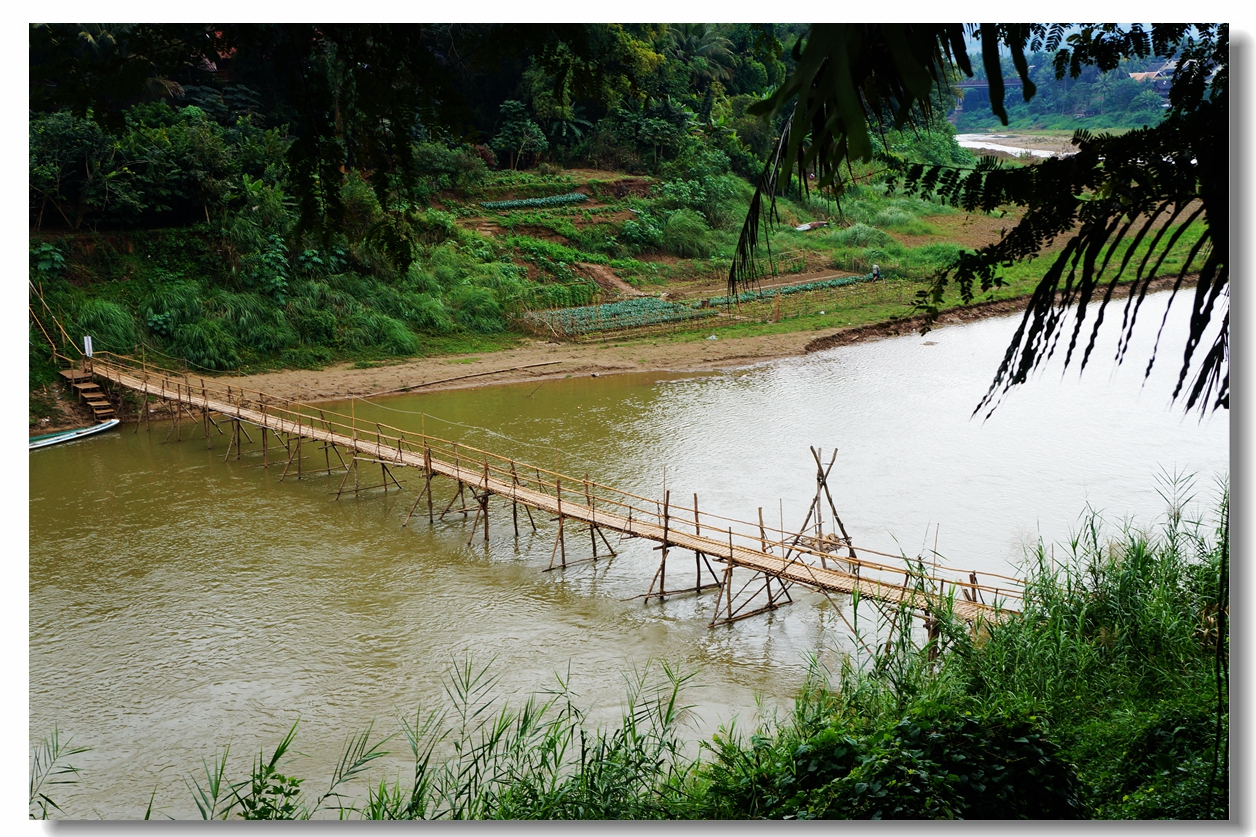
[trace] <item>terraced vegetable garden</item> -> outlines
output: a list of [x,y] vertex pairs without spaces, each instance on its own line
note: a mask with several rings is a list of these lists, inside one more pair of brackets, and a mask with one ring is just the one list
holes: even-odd
[[652,297],[641,297],[596,305],[523,312],[518,319],[523,326],[537,333],[566,338],[574,338],[594,333],[646,328],[708,318],[717,315],[722,307],[768,301],[775,297],[834,289],[869,281],[874,277],[870,274],[860,276],[847,276],[745,292],[736,297],[722,296],[704,300],[670,301]]
[[837,277],[830,279],[744,292],[735,297],[723,296],[710,299],[710,305],[727,305],[735,302],[739,304],[773,299],[773,297],[841,287],[873,280],[874,276],[870,273],[862,276],[855,276]]
[[529,198],[500,201],[480,202],[480,206],[487,209],[543,208],[547,208],[578,203],[588,199],[587,195],[580,193],[570,193],[552,196]]
[[638,297],[600,305],[527,312],[519,318],[524,325],[542,333],[550,333],[561,338],[578,336],[591,333],[645,327],[713,316],[717,313],[715,309],[698,307],[697,303],[682,303],[666,301],[655,297]]

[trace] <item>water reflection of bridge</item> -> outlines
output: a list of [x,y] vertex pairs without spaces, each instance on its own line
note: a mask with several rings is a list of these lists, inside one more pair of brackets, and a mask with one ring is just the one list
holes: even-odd
[[[1022,596],[1022,582],[1006,576],[953,570],[937,564],[854,546],[828,492],[832,458],[826,467],[816,449],[816,494],[801,530],[791,532],[765,525],[760,507],[757,521],[747,522],[700,511],[696,493],[690,506],[672,501],[670,490],[660,499],[651,499],[452,441],[371,422],[323,408],[153,366],[129,357],[101,353],[76,368],[99,381],[140,394],[144,400],[143,421],[150,421],[149,401],[165,402],[174,419],[166,437],[182,440],[186,422],[194,435],[200,429],[210,447],[216,432],[229,440],[224,458],[241,457],[247,439],[251,456],[260,456],[263,468],[282,468],[281,480],[316,471],[342,475],[335,495],[402,486],[393,471],[408,467],[421,473],[424,484],[402,525],[407,525],[425,499],[429,524],[452,515],[474,513],[468,544],[482,528],[484,542],[489,541],[491,497],[510,503],[510,526],[519,535],[521,509],[535,531],[534,510],[552,515],[558,529],[548,569],[555,570],[616,555],[604,532],[654,541],[661,557],[645,599],[715,591],[717,604],[711,626],[734,621],[790,603],[792,585],[907,608],[927,619],[946,610],[970,624],[1003,618]],[[435,477],[453,479],[458,487],[438,516],[432,488]],[[587,533],[591,554],[575,560],[567,553],[576,547],[572,525]],[[380,482],[363,486],[363,472],[379,467]],[[829,532],[824,532],[824,503],[832,514]],[[306,463],[322,452],[322,466]],[[260,440],[253,440],[249,427],[260,430]]]

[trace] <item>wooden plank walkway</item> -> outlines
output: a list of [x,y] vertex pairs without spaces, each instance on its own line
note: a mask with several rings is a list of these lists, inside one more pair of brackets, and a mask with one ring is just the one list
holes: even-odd
[[[177,404],[176,417],[184,411],[204,416],[207,435],[211,412],[264,430],[284,436],[289,468],[303,439],[353,453],[352,466],[360,459],[378,464],[417,468],[425,474],[430,519],[432,515],[431,478],[441,475],[472,491],[477,524],[484,513],[484,538],[488,539],[488,497],[493,496],[556,516],[562,541],[564,520],[588,525],[591,539],[596,529],[657,542],[664,563],[670,549],[688,550],[726,566],[725,578],[703,587],[700,573],[691,591],[665,591],[662,587],[663,568],[656,577],[658,598],[719,587],[720,602],[727,601],[726,622],[740,617],[734,605],[729,567],[759,574],[768,590],[768,608],[780,603],[772,597],[771,582],[784,594],[791,583],[828,594],[853,595],[891,605],[905,605],[925,616],[949,606],[957,617],[970,623],[1002,620],[1018,603],[1023,587],[1017,579],[985,573],[995,581],[981,584],[976,573],[926,571],[935,567],[916,563],[913,570],[902,557],[858,549],[895,563],[859,558],[849,539],[829,537],[830,541],[764,527],[761,512],[758,524],[698,513],[696,495],[693,510],[669,506],[670,495],[660,502],[421,433],[415,434],[235,387],[137,363],[134,359],[99,355],[90,362],[88,374],[133,391]],[[835,555],[828,543],[847,548],[847,555]],[[83,379],[82,371],[66,374],[77,382]],[[454,512],[469,512],[474,507],[469,503]],[[232,435],[238,456],[239,432]],[[676,514],[689,511],[692,519]]]

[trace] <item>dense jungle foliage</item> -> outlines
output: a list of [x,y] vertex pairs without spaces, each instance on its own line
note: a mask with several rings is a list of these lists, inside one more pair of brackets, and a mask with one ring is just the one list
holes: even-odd
[[[576,265],[603,264],[636,285],[726,269],[752,188],[780,127],[746,111],[782,81],[795,64],[791,48],[806,26],[734,24],[526,26],[509,37],[495,26],[418,27],[404,36],[416,52],[403,58],[367,27],[63,25],[31,27],[30,204],[32,296],[47,337],[31,326],[31,385],[51,380],[48,340],[63,345],[89,332],[101,350],[152,352],[154,359],[210,371],[275,365],[315,367],[335,359],[393,357],[490,347],[510,338],[512,312],[593,302],[600,291]],[[859,272],[880,261],[894,274],[924,279],[959,251],[945,241],[905,248],[892,234],[929,235],[926,217],[948,208],[891,193],[871,182],[841,202],[786,200],[786,221],[839,215],[844,229],[824,238],[777,231],[778,252],[832,252],[831,264]],[[883,131],[876,142],[904,160],[971,167],[975,158],[955,145],[951,125],[938,120],[929,131]],[[380,116],[401,91],[414,94],[404,129]],[[396,59],[394,72],[367,69],[365,58]],[[597,206],[561,203],[571,193],[595,197]]]
[[[1077,77],[1056,78],[1051,55],[1042,51],[1027,56],[1028,69],[1036,88],[1035,95],[1027,102],[1021,97],[1011,96],[1007,106],[1008,123],[1004,127],[990,110],[988,88],[975,86],[964,90],[962,105],[953,122],[960,132],[1007,128],[1011,130],[1060,130],[1064,131],[1135,128],[1158,123],[1168,105],[1167,94],[1172,74],[1172,62],[1155,56],[1123,58],[1115,70],[1104,72],[1095,66],[1085,67]],[[1017,73],[1009,56],[1003,60],[1004,77],[1014,78]],[[986,81],[985,67],[974,66],[974,81]]]
[[[511,339],[511,313],[594,301],[600,292],[577,265],[601,264],[638,286],[726,269],[752,190],[781,125],[746,112],[794,69],[793,46],[807,30],[803,25],[644,24],[549,26],[415,26],[384,34],[367,26],[31,25],[30,164],[31,279],[37,323],[30,324],[31,387],[51,380],[49,340],[65,352],[87,332],[100,350],[153,352],[153,359],[212,371],[273,366],[317,367],[334,359],[397,357],[495,346]],[[777,230],[774,245],[806,266],[806,253],[832,252],[827,264],[857,271],[888,264],[888,274],[923,279],[950,263],[959,249],[944,240],[905,248],[893,236],[933,233],[924,218],[949,208],[892,194],[871,182],[837,204],[790,192],[785,221],[841,215],[843,229],[822,237]],[[937,118],[926,131],[882,131],[877,146],[907,161],[971,167],[976,159],[956,146],[950,124]],[[561,195],[594,196],[598,206],[561,208]],[[393,102],[406,93],[412,103],[398,112]],[[870,181],[878,167],[861,167]]]

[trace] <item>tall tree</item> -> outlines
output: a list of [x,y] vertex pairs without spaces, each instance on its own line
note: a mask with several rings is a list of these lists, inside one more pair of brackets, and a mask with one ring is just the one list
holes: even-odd
[[[987,211],[1010,205],[1025,207],[1020,221],[995,244],[964,254],[921,295],[916,306],[933,321],[952,282],[964,302],[1001,284],[1001,266],[1033,258],[1058,239],[1065,241],[1038,286],[979,410],[994,409],[1000,398],[1053,355],[1062,337],[1067,336],[1066,365],[1076,356],[1084,369],[1120,279],[1133,276],[1123,314],[1117,363],[1125,359],[1143,298],[1169,251],[1191,227],[1200,233],[1175,276],[1174,295],[1196,273],[1189,328],[1173,398],[1185,395],[1186,410],[1228,408],[1228,25],[1222,24],[1123,26],[1112,24],[815,24],[793,49],[797,67],[779,90],[755,108],[768,119],[786,113],[784,127],[757,186],[729,276],[730,292],[756,279],[760,221],[775,218],[775,194],[794,176],[815,169],[818,187],[840,193],[844,185],[843,164],[873,159],[872,131],[927,124],[937,116],[929,94],[958,72],[973,77],[964,36],[979,39],[993,113],[1007,124],[1000,51],[1009,51],[1027,102],[1036,94],[1025,53],[1043,49],[1052,54],[1056,78],[1078,77],[1085,66],[1106,72],[1128,57],[1177,58],[1166,117],[1158,124],[1117,136],[1076,133],[1077,154],[1020,169],[987,162],[970,171],[947,166],[910,164],[887,155],[881,157],[909,190],[933,193],[966,209]],[[1199,359],[1196,351],[1217,322],[1217,332]],[[1159,346],[1157,341],[1145,370],[1149,374]],[[1082,329],[1093,311],[1088,335]]]
[[670,24],[667,31],[668,52],[689,69],[691,85],[719,80],[726,80],[731,77],[735,62],[729,39],[723,36],[717,27],[711,24]]
[[[328,233],[345,221],[340,191],[349,169],[367,172],[378,201],[387,210],[417,185],[411,136],[417,125],[442,127],[471,122],[464,81],[497,62],[534,58],[558,90],[573,101],[587,96],[608,99],[632,94],[637,76],[648,67],[652,54],[622,25],[555,24],[551,25],[455,24],[287,24],[38,24],[31,27],[30,109],[49,113],[68,107],[76,116],[90,116],[108,131],[123,128],[125,108],[160,93],[179,92],[174,78],[225,61],[253,68],[263,67],[267,91],[294,138],[288,152],[292,189],[300,207],[300,229]],[[408,262],[408,233],[403,213],[389,211],[377,236],[400,264]]]

